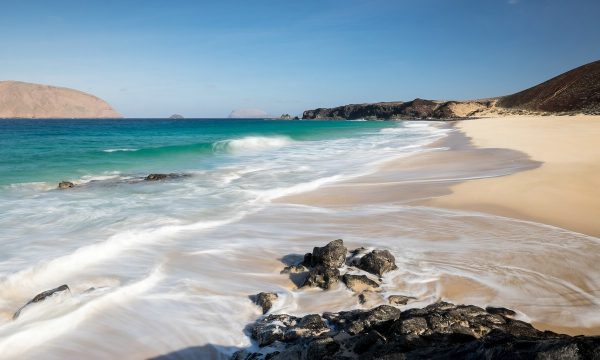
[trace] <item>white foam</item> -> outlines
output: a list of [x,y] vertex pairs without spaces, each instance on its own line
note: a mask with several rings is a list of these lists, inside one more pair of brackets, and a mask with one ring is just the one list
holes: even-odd
[[118,148],[114,149],[107,149],[101,151],[108,153],[117,152],[134,152],[139,150],[140,149],[132,148]]
[[213,150],[217,152],[226,152],[234,154],[241,154],[249,152],[256,152],[281,148],[288,145],[292,144],[293,140],[285,136],[273,136],[269,137],[263,136],[249,136],[241,138],[219,141],[213,144]]

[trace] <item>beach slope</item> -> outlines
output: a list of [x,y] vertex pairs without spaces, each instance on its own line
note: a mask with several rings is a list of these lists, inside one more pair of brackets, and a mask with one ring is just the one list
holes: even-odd
[[435,206],[476,210],[549,224],[595,236],[600,236],[600,223],[597,218],[600,213],[600,148],[597,143],[600,138],[600,116],[511,116],[499,118],[488,118],[458,122],[457,127],[469,137],[475,146],[482,148],[505,148],[517,150],[527,154],[534,160],[543,162],[539,168],[504,176],[462,182],[451,187],[452,194],[431,199],[428,204]]

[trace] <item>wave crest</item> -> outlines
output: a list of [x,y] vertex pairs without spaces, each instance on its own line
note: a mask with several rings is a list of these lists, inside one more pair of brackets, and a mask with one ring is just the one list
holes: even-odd
[[226,152],[236,154],[251,152],[255,152],[276,149],[292,144],[293,140],[286,136],[273,136],[269,137],[259,136],[249,136],[241,138],[218,141],[213,144],[213,151],[218,152]]

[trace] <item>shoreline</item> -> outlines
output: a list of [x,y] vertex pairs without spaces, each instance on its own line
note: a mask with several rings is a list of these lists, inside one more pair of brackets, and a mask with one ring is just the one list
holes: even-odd
[[452,194],[432,199],[425,204],[430,206],[471,210],[478,211],[551,225],[596,237],[600,236],[600,222],[596,221],[600,210],[600,150],[595,144],[600,135],[600,116],[581,116],[515,116],[486,118],[470,121],[462,121],[457,124],[457,128],[471,139],[474,146],[481,149],[508,148],[523,152],[533,160],[541,163],[541,167],[503,177],[475,180],[457,184],[451,187]]
[[[513,185],[522,178],[552,181],[556,177],[546,169],[553,164],[552,154],[542,156],[519,144],[501,143],[504,138],[515,139],[510,130],[521,130],[504,122],[527,120],[520,126],[528,129],[521,134],[526,138],[539,131],[544,132],[543,126],[557,122],[561,124],[575,118],[571,117],[550,117],[549,123],[542,123],[541,117],[507,117],[503,118],[486,118],[450,124],[456,129],[446,137],[431,144],[425,152],[383,163],[377,172],[343,182],[324,186],[309,192],[279,198],[277,202],[337,210],[383,204],[405,208],[459,211],[456,216],[465,217],[474,216],[493,220],[496,215],[510,223],[526,223],[550,229],[558,234],[565,230],[565,237],[571,231],[583,241],[579,246],[576,241],[569,244],[576,249],[570,254],[561,249],[560,236],[547,246],[554,249],[545,249],[541,236],[537,260],[531,257],[524,269],[572,286],[577,289],[578,294],[560,305],[557,299],[565,295],[559,293],[543,311],[534,309],[529,302],[536,303],[535,296],[510,299],[498,294],[495,288],[477,278],[447,273],[438,279],[441,288],[440,299],[457,303],[484,304],[489,302],[522,310],[536,327],[571,335],[600,335],[600,326],[592,320],[588,325],[569,322],[566,317],[561,321],[552,319],[569,314],[576,316],[589,308],[594,308],[596,285],[585,273],[585,268],[595,262],[592,255],[583,258],[584,254],[593,254],[597,241],[593,232],[583,230],[574,224],[544,218],[534,212],[546,210],[540,205],[533,207],[532,216],[524,210],[531,204],[519,201],[526,188]],[[520,243],[536,235],[525,233],[513,235],[514,246],[507,242],[505,260],[489,259],[503,268],[522,267],[529,251],[537,247],[528,248],[525,254],[519,254]],[[499,139],[490,146],[482,146],[481,135],[463,124],[487,127],[487,121],[507,127],[503,133],[493,128],[482,130],[483,136]],[[549,197],[543,187],[534,189],[528,197],[540,202]],[[517,189],[513,194],[491,195],[488,184],[508,190]],[[532,291],[519,279],[517,283],[508,286],[527,293]],[[508,271],[506,274],[494,274],[496,281],[513,283]],[[588,146],[595,133],[591,132],[585,139],[574,137],[583,147]],[[600,127],[600,117],[577,117],[578,122],[591,119]],[[569,197],[570,191],[585,191],[581,188],[559,188],[566,191],[561,195]],[[478,196],[485,196],[485,205],[471,201]],[[551,295],[554,285],[545,284],[539,284]],[[582,130],[576,127],[563,136],[575,135]],[[568,161],[576,148],[562,155]],[[489,229],[482,225],[480,232],[483,236]],[[555,145],[556,151],[560,154],[561,149]],[[558,179],[565,181],[564,173]],[[485,270],[480,276],[486,278]],[[389,218],[381,221],[394,221]],[[592,211],[592,215],[600,212]],[[471,235],[477,237],[477,232]]]

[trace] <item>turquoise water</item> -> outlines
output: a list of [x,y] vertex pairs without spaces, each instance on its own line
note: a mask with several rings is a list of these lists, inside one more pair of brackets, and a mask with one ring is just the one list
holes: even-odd
[[386,122],[313,121],[240,120],[220,119],[177,120],[137,119],[133,120],[0,120],[0,185],[35,182],[57,182],[61,180],[74,180],[87,175],[97,175],[113,171],[132,173],[173,172],[184,170],[211,168],[229,160],[214,146],[220,141],[248,137],[283,137],[291,141],[310,141],[356,137],[391,126]]
[[[426,145],[444,135],[446,131],[424,123],[380,122],[236,120],[207,119],[197,120],[0,120],[0,353],[3,359],[127,358],[140,360],[183,348],[211,343],[228,346],[200,358],[227,358],[234,346],[249,344],[242,328],[257,315],[247,296],[253,292],[267,290],[278,282],[280,263],[275,259],[293,248],[298,251],[307,245],[295,240],[309,235],[311,247],[327,233],[345,234],[322,220],[328,211],[297,205],[289,205],[309,217],[300,218],[276,200],[375,171],[381,162],[424,150]],[[25,308],[15,322],[11,315],[38,292],[68,284],[71,292]],[[144,177],[157,171],[186,175],[162,181],[144,181]],[[73,181],[75,188],[58,190],[57,183],[63,180]]]
[[[371,202],[323,207],[292,203],[287,196],[318,189],[311,197],[327,196],[328,186],[351,179],[344,186],[365,186],[358,176],[375,172],[383,162],[426,151],[446,151],[428,146],[450,131],[429,122],[274,121],[268,120],[139,120],[0,120],[0,358],[5,359],[146,359],[190,348],[198,349],[197,359],[227,359],[236,349],[253,346],[244,328],[263,313],[247,297],[265,290],[279,293],[272,312],[299,315],[382,305],[391,293],[417,297],[418,301],[407,306],[424,306],[441,298],[456,302],[507,306],[546,323],[596,326],[600,321],[597,297],[585,291],[600,288],[596,254],[600,251],[598,240],[539,224],[479,214],[417,206],[394,202]],[[355,294],[342,285],[327,291],[297,289],[286,275],[280,274],[283,258],[291,253],[299,256],[336,238],[343,238],[349,249],[361,247],[390,249],[399,268],[383,277],[381,291],[361,306]],[[461,172],[450,164],[435,171],[413,169],[392,178],[378,177],[382,182],[374,193],[379,200],[399,182],[428,185],[431,181],[458,182],[465,178],[489,175],[476,169]],[[26,307],[15,321],[12,314],[38,293],[67,283],[71,291]],[[161,181],[143,181],[151,172],[173,172],[184,176]],[[56,184],[63,179],[76,183],[74,188],[59,191]],[[445,292],[453,288],[451,279],[459,279],[462,291]],[[568,303],[577,304],[577,311],[569,311]]]

